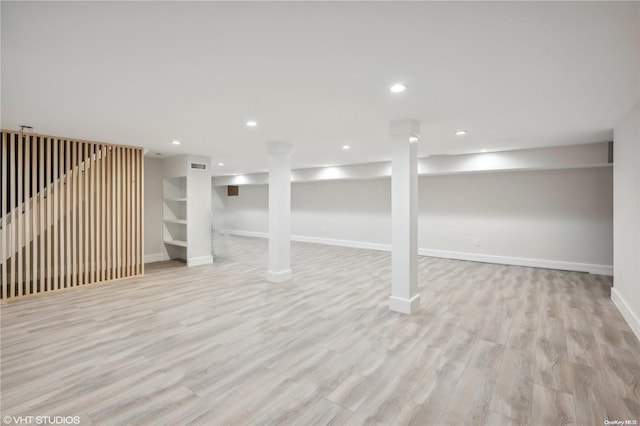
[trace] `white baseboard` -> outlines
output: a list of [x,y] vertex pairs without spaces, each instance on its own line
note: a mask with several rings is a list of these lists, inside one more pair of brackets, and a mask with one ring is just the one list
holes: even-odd
[[166,260],[163,255],[162,253],[155,253],[153,254],[145,254],[144,257],[144,264],[158,262],[165,260]]
[[268,271],[266,277],[267,281],[274,283],[281,283],[290,280],[292,277],[292,271],[293,270],[290,269],[278,272]]
[[[613,276],[613,267],[610,265],[603,265],[572,262],[502,256],[474,253],[428,249],[420,248],[417,254],[423,256],[499,264],[562,270],[584,272],[600,275]],[[331,239],[319,237],[301,236],[291,235],[291,241],[305,242],[353,248],[368,249],[384,251],[390,251],[392,247],[388,244],[373,243],[348,240]],[[268,238],[268,233],[262,232],[231,230],[225,231],[230,235],[264,238]]]
[[611,292],[611,299],[622,315],[639,340],[640,338],[640,320],[636,314],[632,311],[624,299],[614,286]]
[[350,240],[331,239],[318,237],[300,236],[291,236],[292,241],[312,243],[344,247],[375,250],[384,251],[391,251],[391,246],[387,244],[354,241]]
[[262,232],[247,231],[237,230],[227,230],[223,231],[228,235],[231,235],[247,237],[264,238],[268,238],[268,233]]
[[[390,251],[390,245],[386,244],[363,242],[348,240],[331,239],[327,238],[306,236],[291,235],[291,241],[313,243],[336,246],[353,248],[368,249],[384,251]],[[226,230],[227,234],[231,235],[261,238],[268,238],[268,233],[251,231],[230,230]]]
[[550,260],[491,255],[484,254],[439,250],[427,249],[419,248],[419,255],[431,257],[443,258],[478,262],[520,266],[583,272],[600,275],[604,275],[613,276],[613,267],[609,265],[602,265]]
[[188,258],[187,261],[187,266],[189,267],[202,265],[211,264],[213,263],[213,256],[211,255],[204,255],[206,256],[192,257]]
[[392,296],[389,299],[389,309],[393,311],[409,315],[417,312],[419,308],[420,304],[420,296],[421,295],[417,294],[410,299],[406,299],[398,297]]

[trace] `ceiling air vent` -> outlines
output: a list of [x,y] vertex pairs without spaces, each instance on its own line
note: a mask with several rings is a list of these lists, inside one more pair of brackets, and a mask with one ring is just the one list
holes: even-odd
[[207,170],[207,164],[205,163],[201,163],[191,162],[190,164],[190,168],[192,169],[203,170]]

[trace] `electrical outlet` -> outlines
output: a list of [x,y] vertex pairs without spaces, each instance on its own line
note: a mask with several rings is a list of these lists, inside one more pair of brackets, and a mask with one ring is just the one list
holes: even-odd
[[478,238],[474,239],[473,243],[475,247],[479,247],[480,245],[480,240],[481,239]]

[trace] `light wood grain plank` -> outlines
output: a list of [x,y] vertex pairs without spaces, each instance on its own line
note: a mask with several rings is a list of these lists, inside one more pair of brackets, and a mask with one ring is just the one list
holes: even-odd
[[511,418],[521,424],[531,424],[531,418],[533,394],[533,379],[535,362],[535,358],[532,353],[521,350],[513,349],[505,349],[504,356],[499,371],[495,388],[491,402],[490,409],[493,412]]
[[[590,281],[586,275],[425,258],[419,258],[420,293],[434,296],[445,308],[427,303],[430,310],[410,317],[388,311],[389,253],[300,243],[292,243],[292,265],[296,270],[294,282],[270,285],[263,278],[268,242],[260,239],[229,237],[229,257],[206,266],[187,269],[178,261],[148,265],[145,276],[2,303],[0,314],[2,360],[0,401],[4,412],[20,413],[47,412],[85,413],[98,424],[223,424],[296,424],[324,423],[419,425],[444,424],[526,424],[527,399],[531,405],[530,424],[595,424],[610,415],[633,416],[637,401],[636,360],[630,348],[640,344],[622,332],[620,346],[599,347],[606,365],[600,369],[566,361],[569,368],[566,393],[534,383],[532,396],[528,393],[532,360],[542,355],[543,359],[533,367],[533,381],[538,380],[541,370],[555,372],[539,339],[546,339],[555,348],[562,348],[562,327],[582,317],[569,318],[578,300],[595,299],[587,304],[613,306],[607,295],[612,280]],[[482,306],[475,312],[479,316],[501,306],[522,330],[527,322],[515,319],[518,308],[536,313],[534,346],[528,333],[510,334],[505,346],[478,338],[488,329],[479,317],[455,315],[457,303]],[[514,301],[491,301],[488,289],[492,284],[500,296]],[[526,297],[533,287],[540,294],[533,310]],[[543,295],[551,285],[559,298],[555,303]],[[594,311],[583,310],[591,327]],[[602,330],[609,324],[607,318],[596,321]],[[547,315],[552,307],[560,311]]]
[[534,386],[533,397],[532,425],[576,425],[575,405],[573,396],[569,394],[535,384]]
[[538,322],[537,339],[536,364],[536,371],[534,379],[535,383],[561,391],[570,392],[573,386],[572,384],[571,369],[568,358],[565,328],[561,316],[561,311],[558,305],[559,312],[555,312],[553,316],[549,315],[551,311],[548,308],[542,311]]

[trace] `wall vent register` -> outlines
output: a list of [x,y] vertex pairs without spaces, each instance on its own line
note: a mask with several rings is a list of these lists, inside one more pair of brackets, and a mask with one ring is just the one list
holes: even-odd
[[202,170],[206,170],[207,168],[207,164],[205,163],[201,163],[191,162],[190,164],[190,168],[193,169]]

